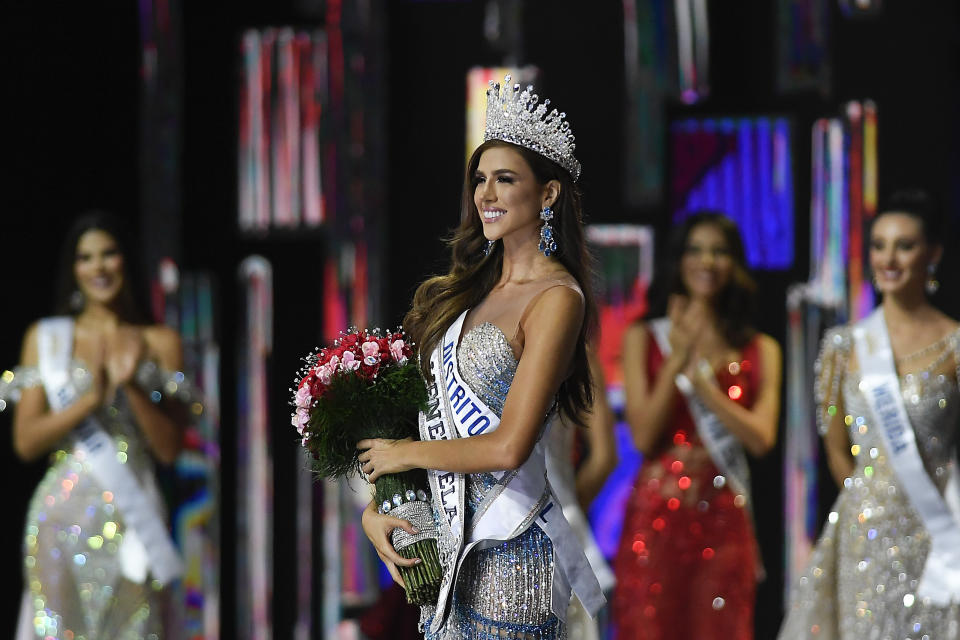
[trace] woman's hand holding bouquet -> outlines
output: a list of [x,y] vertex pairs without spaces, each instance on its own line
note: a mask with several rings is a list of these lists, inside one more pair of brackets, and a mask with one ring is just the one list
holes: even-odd
[[429,489],[424,471],[398,464],[390,451],[419,436],[418,413],[427,410],[428,394],[420,372],[412,358],[413,348],[403,331],[384,333],[378,330],[348,330],[328,348],[315,350],[305,358],[294,389],[292,423],[313,459],[313,471],[324,477],[334,479],[365,470],[374,486],[376,511],[396,519],[389,533],[375,536],[377,551],[395,579],[402,578],[409,603],[432,604],[436,599],[442,574],[437,548],[436,529],[428,496]]

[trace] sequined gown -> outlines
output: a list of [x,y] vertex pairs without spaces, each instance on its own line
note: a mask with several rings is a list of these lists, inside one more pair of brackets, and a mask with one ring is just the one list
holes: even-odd
[[[671,421],[665,426],[655,453],[644,460],[626,507],[623,528],[613,567],[616,578],[612,608],[617,640],[695,639],[700,640],[748,640],[753,637],[753,612],[759,556],[750,516],[743,497],[735,495],[702,444],[684,399],[677,391]],[[742,360],[717,373],[718,382],[742,405],[749,408],[754,401],[760,373],[755,339],[743,349]],[[648,379],[654,381],[665,359],[651,335],[647,367]]]
[[[162,622],[165,592],[148,578],[144,584],[131,581],[123,575],[124,538],[128,533],[123,514],[114,506],[111,488],[100,486],[81,456],[65,441],[50,455],[51,464],[29,503],[23,544],[25,583],[29,590],[29,604],[21,615],[19,636],[61,640],[163,640]],[[162,510],[163,502],[155,480],[153,460],[121,389],[110,405],[97,413],[104,428],[116,441],[118,455],[137,475],[144,493]],[[75,384],[80,388],[90,383],[81,363],[74,363]],[[16,375],[41,381],[36,370],[20,369]],[[35,634],[21,635],[32,626]]]
[[[426,640],[483,640],[522,639],[553,640],[566,637],[564,626],[551,611],[552,580],[554,565],[553,547],[549,537],[534,523],[521,535],[484,550],[470,552],[465,559],[456,583],[445,635],[426,634]],[[501,330],[493,323],[483,323],[464,333],[457,351],[461,376],[478,396],[499,416],[502,411],[517,365],[511,346]],[[486,495],[496,482],[490,473],[467,474],[467,519],[471,518],[483,506]]]
[[[824,339],[818,367],[823,374],[818,391],[818,403],[825,412],[832,406],[843,409],[856,466],[841,490],[811,556],[808,568],[793,587],[786,618],[778,636],[783,640],[817,639],[828,640],[955,640],[960,637],[960,604],[940,608],[914,595],[929,549],[929,537],[899,482],[894,469],[888,465],[882,436],[868,426],[868,404],[859,389],[860,373],[848,369],[852,345],[850,328],[842,327],[829,331]],[[918,449],[927,472],[942,492],[945,486],[960,433],[960,390],[954,376],[936,374],[929,369],[900,377],[906,410],[916,434]],[[952,358],[960,371],[960,329],[940,359]],[[842,390],[842,406],[838,406],[838,396]]]

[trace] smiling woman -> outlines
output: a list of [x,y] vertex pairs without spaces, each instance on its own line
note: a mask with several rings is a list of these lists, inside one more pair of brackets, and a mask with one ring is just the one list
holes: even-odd
[[744,249],[736,224],[714,211],[692,214],[674,231],[667,259],[664,293],[667,315],[631,326],[624,335],[623,356],[627,419],[636,445],[645,457],[628,502],[614,568],[617,582],[613,602],[614,622],[624,638],[656,640],[663,638],[753,638],[755,584],[761,569],[751,514],[749,467],[745,453],[761,456],[774,446],[780,406],[781,353],[775,339],[755,331],[750,318],[755,286],[747,270]]
[[0,396],[18,400],[12,424],[15,453],[25,461],[50,455],[50,466],[30,501],[24,538],[26,585],[17,638],[41,636],[103,638],[162,637],[166,587],[182,573],[181,561],[168,532],[164,502],[155,477],[156,464],[171,464],[178,453],[187,416],[183,403],[198,399],[181,373],[182,357],[178,334],[166,327],[147,324],[134,296],[123,232],[116,219],[99,211],[79,218],[66,238],[59,291],[61,315],[42,319],[29,328],[23,341],[20,365],[0,388]]
[[866,637],[916,637],[957,639],[960,635],[960,509],[949,497],[960,490],[955,452],[960,436],[960,324],[934,307],[927,297],[936,290],[935,269],[943,254],[940,215],[929,196],[915,189],[894,193],[874,220],[870,231],[869,262],[883,303],[860,322],[830,329],[823,338],[818,363],[817,416],[830,470],[841,490],[803,574],[794,586],[787,615],[779,636],[783,640],[807,636],[810,629],[819,628],[820,636],[845,640]]
[[[547,115],[530,89],[498,85],[489,90],[485,142],[472,154],[465,173],[460,222],[449,241],[453,261],[448,274],[431,278],[419,287],[403,326],[419,347],[421,365],[434,406],[420,418],[421,441],[376,439],[358,442],[363,470],[371,478],[415,468],[428,469],[445,573],[437,603],[423,608],[422,620],[428,640],[499,638],[550,640],[565,637],[564,617],[573,591],[592,616],[604,602],[597,581],[569,524],[557,506],[545,474],[544,434],[553,416],[558,411],[576,423],[590,411],[592,388],[585,344],[595,313],[590,291],[579,193],[575,183],[581,167],[573,156],[573,135],[556,111]],[[396,566],[414,563],[398,556],[388,536],[397,527],[414,534],[409,522],[378,512],[372,503],[363,516],[363,528],[396,580]]]

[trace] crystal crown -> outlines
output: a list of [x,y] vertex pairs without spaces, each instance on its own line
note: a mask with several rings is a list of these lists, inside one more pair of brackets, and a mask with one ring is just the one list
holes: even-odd
[[547,99],[538,104],[539,96],[533,93],[533,86],[529,85],[522,92],[519,84],[510,85],[511,75],[504,77],[503,91],[499,83],[491,82],[487,94],[486,122],[484,140],[503,140],[532,150],[555,162],[570,173],[574,181],[578,180],[582,166],[574,156],[575,138],[566,119],[566,114],[555,109],[546,113],[551,100]]

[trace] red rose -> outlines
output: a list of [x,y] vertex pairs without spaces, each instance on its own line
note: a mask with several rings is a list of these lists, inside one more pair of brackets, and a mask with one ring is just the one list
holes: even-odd
[[313,381],[317,379],[313,373],[310,373],[302,378],[298,386],[298,389],[302,388],[306,385],[312,385]]
[[310,386],[311,394],[314,398],[318,398],[322,396],[326,390],[326,386],[318,378],[314,377],[312,381]]
[[377,374],[379,368],[379,364],[369,365],[364,362],[362,362],[358,370],[358,373],[363,379],[368,380],[373,380]]

